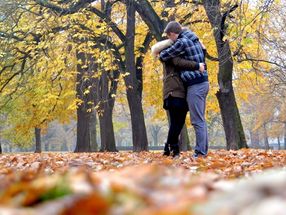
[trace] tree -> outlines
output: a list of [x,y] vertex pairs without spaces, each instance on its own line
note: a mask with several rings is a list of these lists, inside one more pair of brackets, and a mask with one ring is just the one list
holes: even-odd
[[[5,59],[1,65],[1,97],[0,102],[2,110],[7,113],[7,121],[11,124],[10,128],[17,132],[11,138],[22,145],[28,137],[32,135],[32,131],[35,127],[41,129],[46,128],[48,123],[57,118],[63,121],[67,120],[70,116],[71,96],[69,89],[70,84],[68,75],[63,78],[62,73],[70,69],[68,58],[62,58],[62,56],[52,55],[53,51],[58,52],[62,52],[66,47],[64,43],[59,46],[55,45],[64,33],[59,35],[59,37],[55,37],[54,33],[59,31],[49,19],[41,19],[45,15],[49,17],[50,14],[45,14],[41,8],[32,6],[23,7],[16,1],[13,2],[5,1],[4,6],[12,13],[6,13],[0,14],[5,18],[1,20],[1,45],[6,48],[1,50]],[[65,60],[66,64],[60,64]],[[26,24],[29,19],[29,26]],[[25,4],[28,2],[21,2]]]
[[98,151],[97,136],[97,121],[96,112],[94,109],[91,114],[90,127],[90,139],[91,151],[94,152]]
[[[140,94],[139,94],[137,89],[138,87],[138,81],[136,77],[136,65],[134,53],[135,31],[135,8],[134,1],[126,1],[127,5],[127,22],[126,37],[129,40],[126,40],[125,47],[126,69],[131,74],[125,77],[125,81],[127,88],[127,99],[130,106],[131,121],[133,133],[132,134],[132,138],[134,143],[134,151],[147,150],[147,136],[142,106]],[[137,123],[142,121],[144,123]]]
[[35,139],[36,145],[35,143],[36,147],[35,152],[37,153],[41,153],[42,151],[41,146],[42,148],[41,143],[41,129],[39,128],[35,128]]
[[219,62],[218,81],[219,86],[219,90],[216,95],[218,99],[222,116],[226,138],[227,145],[227,149],[237,149],[247,147],[244,133],[235,97],[232,81],[233,62],[232,55],[230,47],[228,40],[224,39],[226,28],[226,23],[225,22],[227,17],[231,12],[237,8],[237,5],[230,8],[222,16],[221,11],[221,5],[219,0],[213,0],[209,1],[203,1],[204,6],[209,20],[212,26],[213,30],[213,35],[216,43]]
[[[96,92],[93,92],[93,94],[96,98],[96,103],[98,107],[98,113],[100,124],[100,128],[101,146],[100,151],[117,151],[115,143],[115,137],[113,123],[113,111],[115,100],[115,96],[117,92],[118,79],[120,74],[120,68],[118,67],[111,71],[110,69],[103,66],[98,65],[98,70],[101,71],[101,75],[98,81]],[[111,37],[108,29],[106,33],[106,38],[102,38],[102,43],[107,46],[100,46],[101,53],[106,53],[106,58],[105,56],[103,60],[106,62],[111,61],[111,63],[116,65],[116,61],[111,52],[107,50],[113,48],[111,47],[116,45],[110,43],[110,39]],[[101,3],[101,11],[105,14],[106,18],[111,19],[111,14],[112,4],[108,4],[102,0]]]
[[[107,17],[102,12],[91,5],[88,4],[93,1],[79,1],[76,5],[71,5],[67,10],[57,5],[47,1],[35,1],[43,7],[46,7],[62,16],[64,15],[71,14],[78,12],[82,8],[87,8],[92,12],[96,14],[105,22],[109,23],[110,27],[124,44],[125,51],[125,55],[124,70],[120,70],[125,73],[125,69],[131,74],[124,78],[126,86],[128,100],[130,108],[132,125],[133,137],[134,150],[136,151],[147,150],[147,138],[143,112],[141,100],[141,94],[140,90],[138,91],[139,84],[138,83],[136,71],[136,66],[134,58],[134,35],[132,36],[134,33],[134,27],[132,27],[135,23],[135,14],[133,11],[133,4],[131,0],[126,7],[127,13],[131,15],[127,21],[131,25],[127,25],[127,30],[125,36],[121,31],[114,22],[113,22]],[[131,40],[127,36],[131,36]],[[142,58],[138,58],[139,62]],[[138,64],[140,65],[140,61]],[[110,4],[112,3],[108,2]],[[128,38],[128,40],[125,39]],[[117,59],[119,61],[121,60]]]

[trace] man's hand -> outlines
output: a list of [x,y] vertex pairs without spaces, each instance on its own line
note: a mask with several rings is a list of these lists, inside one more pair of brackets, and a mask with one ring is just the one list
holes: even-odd
[[205,64],[203,63],[199,63],[199,67],[200,65],[199,70],[200,72],[204,72],[205,70]]

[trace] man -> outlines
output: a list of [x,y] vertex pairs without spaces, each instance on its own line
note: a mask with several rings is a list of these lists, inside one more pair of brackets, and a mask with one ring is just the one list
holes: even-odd
[[[198,70],[193,71],[183,70],[180,76],[184,83],[187,88],[187,94],[186,98],[188,103],[192,124],[195,130],[196,137],[196,141],[195,152],[193,156],[195,158],[202,156],[206,156],[208,151],[208,141],[207,126],[205,118],[205,114],[206,98],[209,90],[209,86],[207,70],[201,72]],[[172,46],[164,50],[160,54],[160,59],[164,62],[172,58],[179,56],[187,60],[194,61],[198,63],[205,63],[205,54],[203,50],[203,47],[198,38],[192,31],[183,28],[178,22],[173,21],[169,22],[164,31],[167,35],[174,43]]]

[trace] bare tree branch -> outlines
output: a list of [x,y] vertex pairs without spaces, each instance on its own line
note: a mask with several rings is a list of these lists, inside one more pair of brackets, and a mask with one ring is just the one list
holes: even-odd
[[55,4],[54,4],[47,0],[34,0],[36,3],[44,7],[48,8],[57,13],[61,16],[62,15],[72,14],[77,12],[81,9],[85,7],[89,4],[95,1],[93,0],[80,0],[73,4],[68,8],[63,8]]

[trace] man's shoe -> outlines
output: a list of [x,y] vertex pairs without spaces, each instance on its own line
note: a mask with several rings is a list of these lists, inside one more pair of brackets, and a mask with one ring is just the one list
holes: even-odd
[[192,155],[192,158],[196,159],[199,158],[204,158],[207,156],[200,153],[196,152]]
[[192,158],[196,159],[200,156],[199,155],[198,153],[194,153],[192,156]]

